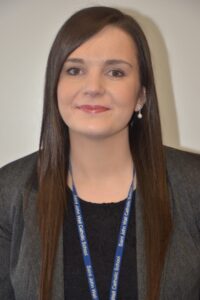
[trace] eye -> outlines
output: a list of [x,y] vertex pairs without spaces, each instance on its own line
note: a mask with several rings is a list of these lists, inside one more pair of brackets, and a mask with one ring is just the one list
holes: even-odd
[[71,67],[66,70],[67,74],[72,76],[81,75],[83,72],[84,71],[77,67]]
[[109,76],[114,77],[124,77],[125,76],[125,72],[119,69],[112,69],[114,70],[110,70],[108,73]]

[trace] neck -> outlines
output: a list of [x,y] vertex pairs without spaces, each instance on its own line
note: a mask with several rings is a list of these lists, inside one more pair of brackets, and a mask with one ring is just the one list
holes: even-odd
[[117,135],[106,139],[94,139],[78,136],[74,133],[70,135],[70,156],[73,174],[79,175],[87,180],[90,180],[96,178],[99,180],[106,177],[115,176],[118,174],[122,174],[124,170],[131,169],[133,168],[133,164],[129,144],[128,136],[128,132],[122,132],[121,136]]
[[[128,132],[123,132],[107,139],[92,139],[76,135],[76,133],[70,134],[70,157],[74,182],[80,198],[85,199],[87,201],[99,203],[106,202],[117,202],[126,198],[131,183],[133,178],[133,162],[130,150],[128,136]],[[68,186],[72,188],[72,179],[69,173],[68,180]]]

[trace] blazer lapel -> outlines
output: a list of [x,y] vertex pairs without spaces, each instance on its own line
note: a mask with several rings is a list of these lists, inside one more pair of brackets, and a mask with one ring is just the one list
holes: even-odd
[[24,237],[23,248],[26,249],[24,260],[28,265],[30,270],[29,273],[29,280],[28,278],[29,283],[28,288],[27,295],[29,295],[29,299],[38,299],[39,291],[39,278],[41,261],[40,256],[40,240],[38,227],[36,221],[36,199],[37,191],[33,190],[29,192],[27,206],[25,202],[24,207]]
[[[30,269],[28,283],[29,281],[27,295],[29,295],[28,299],[34,300],[39,298],[39,280],[41,263],[40,242],[39,232],[38,227],[36,221],[37,220],[36,215],[36,195],[37,195],[36,191],[31,191],[29,195],[27,207],[24,210],[24,224],[25,222],[24,231],[24,240],[26,251],[26,255],[25,260],[28,265]],[[60,236],[58,242],[58,247],[55,259],[55,268],[53,280],[52,295],[52,300],[64,300],[64,289],[63,266],[63,230],[61,226]]]
[[143,220],[142,216],[141,203],[141,197],[136,189],[136,201],[135,205],[136,209],[136,243],[137,263],[137,271],[138,291],[138,300],[143,300],[145,299],[146,291],[146,270],[145,263],[144,234]]

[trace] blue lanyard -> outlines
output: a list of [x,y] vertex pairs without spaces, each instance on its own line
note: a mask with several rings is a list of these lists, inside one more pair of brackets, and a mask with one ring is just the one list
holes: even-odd
[[[73,200],[76,218],[79,235],[81,245],[82,249],[82,253],[86,271],[91,295],[92,299],[99,300],[94,273],[91,260],[90,252],[86,235],[85,228],[80,203],[75,186],[73,180],[72,172],[70,170],[72,178],[72,186]],[[132,181],[126,201],[124,209],[123,216],[121,223],[118,237],[118,241],[115,254],[114,265],[112,273],[112,278],[110,290],[110,295],[109,300],[116,300],[117,298],[118,283],[121,264],[122,259],[123,255],[124,245],[128,224],[133,195],[133,181]]]

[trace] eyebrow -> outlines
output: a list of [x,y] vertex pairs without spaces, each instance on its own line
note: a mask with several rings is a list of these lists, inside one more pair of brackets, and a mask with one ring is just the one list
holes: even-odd
[[[106,65],[112,65],[121,64],[125,64],[132,68],[133,68],[133,65],[130,63],[124,60],[120,59],[108,59],[110,60],[105,60],[104,63]],[[85,60],[84,62],[84,59],[78,58],[68,58],[65,62],[65,63],[69,62],[76,63],[84,64]]]

